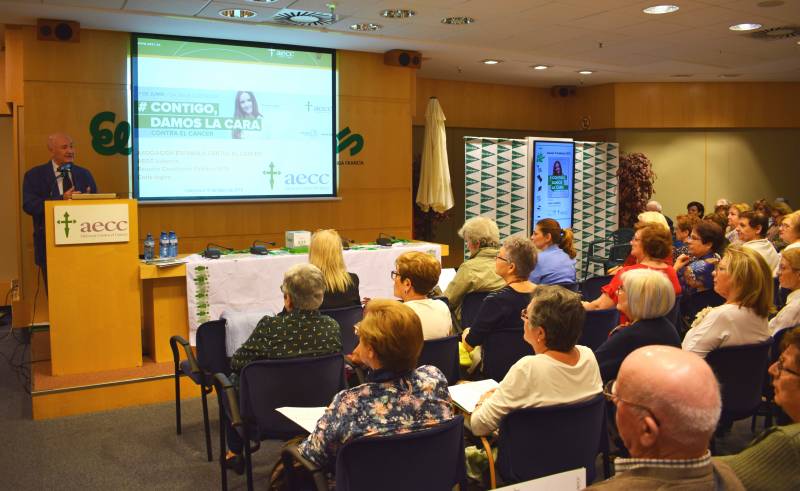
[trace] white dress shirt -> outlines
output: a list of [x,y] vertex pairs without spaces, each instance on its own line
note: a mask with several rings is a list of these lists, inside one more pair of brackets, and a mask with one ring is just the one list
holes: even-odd
[[705,359],[707,354],[715,349],[724,347],[754,344],[768,339],[770,335],[767,318],[758,316],[752,309],[733,304],[725,304],[714,308],[703,317],[698,324],[694,326],[687,332],[682,344],[682,349],[693,352]]
[[772,271],[773,277],[777,275],[780,262],[780,256],[771,242],[766,239],[759,239],[745,242],[742,247],[750,248],[763,256]]
[[787,298],[786,304],[769,323],[769,327],[773,337],[777,331],[800,324],[800,288],[791,292]]

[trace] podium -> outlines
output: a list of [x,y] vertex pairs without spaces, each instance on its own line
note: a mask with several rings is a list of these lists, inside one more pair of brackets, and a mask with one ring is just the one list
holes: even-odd
[[142,366],[141,311],[141,297],[139,279],[137,201],[129,199],[46,201],[45,216],[52,376],[105,371]]

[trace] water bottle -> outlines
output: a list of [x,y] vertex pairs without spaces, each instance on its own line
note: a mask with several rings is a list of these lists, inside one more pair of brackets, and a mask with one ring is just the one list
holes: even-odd
[[160,236],[159,247],[160,245],[159,254],[159,258],[169,258],[169,239],[166,231],[162,231]]
[[175,258],[173,257],[177,257],[178,249],[178,239],[176,233],[173,231],[169,231],[169,256]]
[[155,243],[152,234],[148,233],[144,242],[144,260],[152,260],[154,256],[154,251]]

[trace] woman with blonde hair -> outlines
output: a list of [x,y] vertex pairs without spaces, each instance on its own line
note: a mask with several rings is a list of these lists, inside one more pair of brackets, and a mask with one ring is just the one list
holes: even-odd
[[573,243],[573,233],[571,229],[562,229],[557,221],[551,218],[546,218],[537,222],[531,237],[533,244],[538,249],[538,258],[536,266],[529,276],[529,280],[535,284],[561,284],[574,283],[576,279],[575,266],[576,252]]
[[322,271],[325,281],[325,295],[320,309],[331,309],[359,305],[361,302],[359,292],[359,279],[356,274],[347,272],[343,256],[342,239],[335,229],[327,229],[314,232],[309,248],[309,262],[317,267]]
[[726,300],[725,304],[700,312],[683,340],[682,348],[695,353],[704,358],[710,352],[718,348],[758,343],[769,338],[768,316],[773,309],[773,284],[772,271],[761,254],[751,249],[736,245],[727,248],[714,273],[714,290]]
[[741,213],[750,210],[750,206],[746,203],[735,203],[730,206],[728,212],[728,230],[725,236],[730,245],[743,244],[739,237],[737,230]]
[[450,335],[452,328],[452,318],[448,306],[442,300],[427,298],[438,282],[441,270],[441,263],[432,255],[417,251],[409,251],[399,256],[395,261],[396,269],[390,273],[394,282],[393,291],[394,295],[399,298],[419,316],[421,322],[424,339],[436,339]]

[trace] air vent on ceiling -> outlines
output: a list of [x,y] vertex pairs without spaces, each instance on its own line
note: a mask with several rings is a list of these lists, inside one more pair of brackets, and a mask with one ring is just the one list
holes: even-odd
[[783,26],[777,27],[763,29],[750,33],[750,36],[757,39],[774,40],[778,40],[787,39],[800,36],[800,27],[796,26]]
[[329,13],[291,9],[282,9],[273,16],[273,20],[280,23],[299,26],[320,26],[334,23],[337,19],[333,13]]

